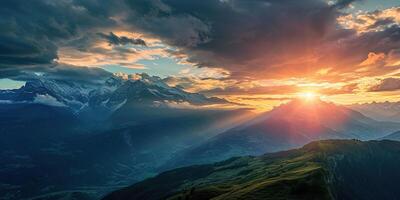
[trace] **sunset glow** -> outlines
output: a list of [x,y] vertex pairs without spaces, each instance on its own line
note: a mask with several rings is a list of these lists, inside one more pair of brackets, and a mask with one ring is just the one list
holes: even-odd
[[[192,199],[358,199],[400,199],[400,192],[397,188],[400,171],[395,167],[400,165],[400,141],[397,148],[390,140],[400,140],[400,0],[40,0],[2,0],[0,7],[0,200],[39,199],[115,200]],[[383,148],[394,152],[386,155],[375,146],[382,141]],[[372,170],[358,170],[363,158]],[[327,181],[325,174],[336,175]],[[389,168],[384,168],[391,160],[395,160]]]
[[298,96],[303,99],[307,101],[312,101],[316,99],[317,98],[317,94],[313,92],[303,92],[305,93],[300,93]]

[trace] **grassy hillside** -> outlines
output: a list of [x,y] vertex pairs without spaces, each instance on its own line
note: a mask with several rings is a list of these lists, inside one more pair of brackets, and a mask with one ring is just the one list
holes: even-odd
[[375,199],[392,199],[400,196],[400,192],[395,189],[400,176],[396,168],[400,163],[400,143],[391,141],[376,141],[364,142],[353,140],[327,140],[308,144],[300,149],[270,154],[258,157],[240,157],[209,165],[201,165],[182,168],[163,173],[155,177],[136,184],[129,187],[112,193],[105,198],[106,200],[141,199],[253,199]]

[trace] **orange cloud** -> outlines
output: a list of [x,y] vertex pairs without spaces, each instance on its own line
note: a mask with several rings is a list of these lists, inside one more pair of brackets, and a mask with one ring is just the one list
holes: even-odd
[[384,62],[386,57],[384,53],[377,53],[371,52],[368,54],[368,58],[358,65],[361,66],[366,66],[380,64]]
[[390,26],[396,24],[400,24],[400,7],[394,7],[382,10],[378,10],[371,12],[363,12],[355,14],[350,14],[338,17],[339,24],[348,29],[356,30],[359,34],[367,32],[372,32],[381,31]]
[[[146,69],[146,67],[142,65],[135,63],[141,59],[152,60],[158,57],[166,57],[170,55],[166,48],[159,46],[159,40],[153,39],[149,39],[150,43],[146,40],[147,47],[138,48],[129,44],[127,45],[120,45],[116,46],[110,45],[109,41],[103,40],[94,40],[91,45],[82,50],[73,46],[64,46],[59,48],[57,62],[73,65],[82,66],[97,67],[107,65],[119,65],[123,67],[135,69]],[[136,34],[129,34],[125,32],[116,32],[122,35],[116,35],[119,37],[124,36],[126,37],[141,36]]]

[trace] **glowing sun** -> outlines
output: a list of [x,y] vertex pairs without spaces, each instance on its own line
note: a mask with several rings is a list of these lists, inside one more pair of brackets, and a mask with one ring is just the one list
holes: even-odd
[[298,96],[303,99],[308,101],[312,101],[312,100],[316,99],[317,95],[316,93],[312,92],[302,92],[304,93],[299,93],[299,94]]

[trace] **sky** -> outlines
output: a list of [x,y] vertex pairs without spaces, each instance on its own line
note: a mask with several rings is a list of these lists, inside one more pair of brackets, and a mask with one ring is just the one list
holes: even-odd
[[400,94],[400,2],[396,0],[211,0],[65,0],[33,0],[28,3],[22,0],[0,1],[0,89],[18,88],[26,81],[41,73],[47,73],[59,78],[94,81],[104,74],[100,69],[113,73],[145,73],[162,77],[170,86],[179,86],[188,91],[225,98],[233,102],[261,110],[267,110],[304,93],[314,93],[324,100],[342,104],[390,101],[399,101]]

